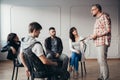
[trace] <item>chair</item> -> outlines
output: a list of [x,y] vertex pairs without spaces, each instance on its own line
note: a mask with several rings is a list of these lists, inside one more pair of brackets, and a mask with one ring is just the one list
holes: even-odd
[[[85,75],[87,74],[85,61],[79,60],[79,61],[81,65],[81,75],[83,78],[83,71]],[[70,59],[71,61],[71,58]]]
[[[3,46],[5,47],[2,47],[0,51],[3,52],[9,51],[8,52],[10,53],[7,55],[7,59],[8,59],[12,60],[13,62],[13,69],[12,76],[11,80],[17,80],[18,72],[19,67],[23,67],[23,66],[20,62],[19,64],[18,58],[12,57],[15,56],[11,54],[12,52],[12,50],[8,48],[11,48],[7,45]],[[8,58],[8,57],[9,57],[10,58]],[[16,72],[16,73],[15,74],[15,72]]]
[[[79,60],[81,67],[81,75],[83,78],[83,73],[86,75],[87,74],[85,61],[85,56],[84,56],[87,46],[84,42],[83,45],[81,47],[81,59],[79,59]],[[70,59],[71,61],[71,58]]]
[[[11,80],[17,80],[18,72],[19,67],[24,67],[22,63],[19,63],[18,57],[17,59],[16,57],[13,61],[13,66],[12,79]],[[29,80],[29,77],[26,79]],[[16,75],[15,73],[16,71]],[[14,79],[14,78],[15,78],[16,79]]]
[[[19,63],[18,58],[16,58],[13,60],[13,72],[12,72],[12,79],[11,80],[17,80],[17,77],[18,77],[18,69],[19,69],[19,67],[24,67],[22,63]],[[34,70],[34,68],[31,67],[31,70],[32,72],[31,72],[32,74],[31,74],[31,80],[34,80],[35,78],[41,78],[42,80],[43,78],[50,77],[47,75],[47,76],[42,76],[38,74],[41,74],[40,72],[37,72]],[[32,64],[28,66],[34,66],[34,64]],[[55,80],[54,77],[52,77],[52,80]],[[53,74],[51,71],[50,76]],[[29,77],[26,79],[29,80]],[[33,61],[31,60],[31,62]],[[52,74],[51,74],[52,73]]]
[[81,65],[81,75],[83,78],[83,71],[85,75],[87,74],[85,61],[79,61]]
[[84,56],[87,46],[84,42],[80,45],[82,45],[81,48],[81,60],[79,61],[81,65],[81,75],[83,78],[83,70],[85,75],[87,74],[85,62],[85,56]]
[[[15,58],[13,61],[13,66],[12,79],[11,80],[17,80],[18,72],[19,67],[23,67],[23,66],[20,62],[19,64],[18,58]],[[16,73],[15,74],[15,72],[16,72]],[[16,79],[14,79],[14,78],[15,78]]]
[[[36,78],[44,79],[44,78],[52,78],[52,80],[56,80],[54,79],[55,77],[54,76],[55,75],[54,72],[47,68],[47,66],[43,65],[43,64],[40,60],[34,53],[31,53],[32,51],[27,50],[28,52],[25,52],[23,54],[24,55],[24,59],[26,64],[30,72],[31,75],[31,80],[34,80]],[[28,52],[29,52],[29,53]],[[52,76],[52,77],[51,77]]]

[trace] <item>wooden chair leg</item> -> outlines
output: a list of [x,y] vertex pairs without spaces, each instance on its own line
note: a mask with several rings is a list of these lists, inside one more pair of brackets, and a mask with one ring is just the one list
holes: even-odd
[[81,75],[83,78],[83,65],[81,61]]
[[84,63],[83,61],[84,65],[83,63],[84,67],[85,74],[87,74],[86,69],[85,61]]
[[29,77],[26,79],[29,80]]

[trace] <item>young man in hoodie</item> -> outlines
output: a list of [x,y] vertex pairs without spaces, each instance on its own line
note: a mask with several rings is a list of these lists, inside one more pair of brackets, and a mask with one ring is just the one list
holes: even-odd
[[[26,64],[24,58],[23,50],[27,48],[31,45],[35,43],[35,42],[39,42],[34,38],[38,38],[39,35],[42,28],[42,27],[39,23],[35,22],[33,22],[29,24],[29,34],[26,38],[25,36],[23,41],[21,41],[21,45],[20,56],[21,61],[23,64],[25,68],[26,75],[29,77],[30,75],[30,73]],[[50,60],[45,57],[42,45],[41,45],[38,43],[37,43],[33,46],[32,50],[33,54],[34,52],[35,54],[41,61],[44,65],[48,65],[49,67],[49,65],[56,66],[58,65],[57,62],[54,62]],[[56,72],[58,71],[53,71]]]

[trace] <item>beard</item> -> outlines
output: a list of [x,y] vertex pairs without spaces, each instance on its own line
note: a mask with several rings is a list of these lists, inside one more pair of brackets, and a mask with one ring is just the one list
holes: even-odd
[[51,34],[52,37],[55,37],[57,35],[55,34]]
[[94,14],[93,17],[96,17],[97,14]]
[[57,35],[55,34],[52,36],[55,37]]
[[36,38],[40,37],[38,36],[40,35],[35,35]]

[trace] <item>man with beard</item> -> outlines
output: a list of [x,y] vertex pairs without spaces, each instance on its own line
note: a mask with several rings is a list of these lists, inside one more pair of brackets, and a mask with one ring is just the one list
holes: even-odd
[[94,18],[95,17],[96,17],[96,21],[94,25],[94,31],[92,35],[90,35],[90,38],[94,40],[96,47],[96,48],[98,52],[97,51],[98,56],[97,58],[100,68],[100,74],[98,80],[108,80],[109,78],[109,70],[107,62],[107,57],[108,47],[110,46],[111,38],[111,20],[108,14],[103,12],[102,13],[102,9],[101,5],[97,4],[93,4],[91,8],[91,12]]
[[56,35],[56,31],[54,27],[50,27],[49,29],[50,37],[46,38],[45,41],[45,46],[47,54],[47,58],[52,59],[50,60],[56,59],[60,61],[62,61],[62,69],[68,70],[67,69],[68,65],[68,61],[69,59],[67,55],[63,54],[62,55],[63,47],[62,40],[58,37]]

